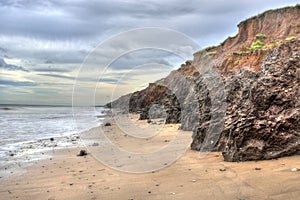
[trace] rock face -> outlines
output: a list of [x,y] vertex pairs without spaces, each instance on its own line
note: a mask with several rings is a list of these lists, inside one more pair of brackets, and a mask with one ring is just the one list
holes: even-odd
[[[297,40],[288,42],[269,52],[266,57],[262,66],[262,71],[258,73],[246,70],[242,70],[226,79],[227,105],[227,110],[225,118],[225,123],[217,144],[213,150],[222,151],[225,161],[239,161],[269,159],[276,158],[288,155],[300,154],[300,89],[299,91],[300,81],[298,75],[300,68],[300,40]],[[206,130],[202,123],[194,134],[192,149],[201,150]]]
[[[186,63],[182,65],[180,69],[172,72],[169,76],[154,83],[150,83],[148,87],[143,90],[139,91],[123,96],[116,100],[106,105],[107,107],[119,110],[124,113],[130,112],[131,113],[136,113],[140,114],[140,118],[141,120],[145,119],[165,117],[165,123],[177,123],[184,122],[182,128],[184,130],[192,130],[192,126],[193,122],[197,122],[197,117],[189,113],[195,109],[195,103],[196,99],[194,95],[188,96],[195,93],[191,93],[194,83],[191,77],[188,76],[188,74],[193,73],[199,74],[197,70],[193,67],[191,62],[187,61]],[[161,109],[156,109],[155,113],[152,112],[152,116],[150,116],[150,110],[156,106],[154,105],[160,105]]]
[[191,149],[205,151],[222,151],[225,161],[238,161],[271,159],[291,155],[300,154],[300,106],[299,101],[300,63],[300,5],[268,11],[238,24],[239,32],[235,37],[227,38],[221,45],[207,48],[194,54],[194,61],[188,61],[177,70],[170,73],[167,77],[149,85],[146,89],[124,96],[109,104],[107,106],[140,114],[140,119],[145,119],[161,117],[166,117],[166,123],[181,123],[181,130],[193,130]]

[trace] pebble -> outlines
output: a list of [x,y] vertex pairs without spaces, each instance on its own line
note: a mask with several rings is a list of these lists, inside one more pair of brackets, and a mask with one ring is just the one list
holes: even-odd
[[105,123],[104,127],[105,126],[111,126],[111,123],[107,123],[109,122]]
[[80,150],[79,154],[76,156],[86,156],[87,155],[87,151],[85,150]]
[[255,170],[261,170],[261,168],[255,168]]
[[93,143],[92,146],[99,146],[99,143]]
[[292,168],[291,171],[294,172],[298,171],[300,169],[296,168]]

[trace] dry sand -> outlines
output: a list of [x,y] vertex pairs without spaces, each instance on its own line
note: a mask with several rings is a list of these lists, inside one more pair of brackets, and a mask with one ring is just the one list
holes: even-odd
[[[292,172],[291,168],[300,168],[300,156],[287,157],[276,160],[253,162],[234,163],[224,162],[220,153],[210,153],[204,158],[199,158],[199,153],[188,149],[181,158],[171,165],[160,170],[147,173],[136,174],[121,172],[105,166],[90,154],[84,157],[75,156],[81,148],[74,148],[55,151],[51,159],[40,161],[28,167],[26,173],[19,175],[14,175],[5,180],[0,180],[0,199],[6,200],[11,199],[44,199],[48,200],[61,199],[100,199],[127,200],[131,199],[138,200],[153,199],[157,200],[178,199],[243,199],[247,200],[270,199],[300,199],[300,171]],[[113,122],[112,126],[97,128],[90,131],[103,130],[110,139],[123,148],[128,148],[133,151],[145,146],[146,151],[160,148],[174,139],[174,135],[178,134],[178,125],[166,125],[159,134],[150,139],[133,139],[121,131]],[[181,132],[180,134],[185,134],[190,136],[191,132]],[[143,124],[147,122],[138,122]]]

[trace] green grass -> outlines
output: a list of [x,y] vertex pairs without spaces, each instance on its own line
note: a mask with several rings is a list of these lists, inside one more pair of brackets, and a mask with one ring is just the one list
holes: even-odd
[[253,51],[261,49],[264,47],[264,43],[262,41],[258,40],[258,41],[252,43],[252,44],[249,49],[251,51]]
[[218,53],[215,51],[211,52],[207,52],[205,56],[209,56],[216,55]]

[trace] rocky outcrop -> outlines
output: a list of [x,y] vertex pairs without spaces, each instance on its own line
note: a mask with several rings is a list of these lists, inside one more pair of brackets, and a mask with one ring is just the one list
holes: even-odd
[[[287,155],[300,154],[300,89],[299,91],[300,81],[299,77],[300,69],[300,40],[295,40],[283,44],[268,53],[262,66],[262,71],[258,73],[247,70],[242,70],[226,79],[227,107],[224,126],[214,150],[219,151],[223,151],[223,156],[226,161],[239,161],[269,159],[276,158]],[[207,131],[206,127],[201,124],[199,128],[195,131],[192,146],[193,149],[198,150],[203,149],[204,141]],[[209,123],[215,123],[209,120]],[[209,126],[218,126],[213,124]]]
[[[140,116],[140,120],[151,119],[161,118],[165,118],[165,123],[169,124],[172,123],[180,123],[180,116],[181,112],[179,103],[177,97],[169,90],[168,90],[166,86],[158,85],[156,85],[155,88],[164,88],[164,92],[157,98],[153,100],[143,108],[143,107],[138,109],[141,111]],[[139,98],[135,99],[131,99],[131,103],[132,105],[136,105],[136,101],[141,99],[142,98]]]
[[[192,125],[198,121],[196,116],[189,112],[196,110],[195,102],[196,100],[194,95],[190,96],[193,87],[194,82],[192,82],[189,74],[194,74],[195,78],[199,73],[192,65],[192,61],[186,61],[186,63],[181,65],[180,69],[172,72],[166,78],[159,80],[154,83],[150,83],[148,87],[143,90],[135,92],[132,94],[125,95],[114,101],[106,105],[107,107],[121,111],[123,113],[136,113],[140,114],[140,120],[164,117],[165,119],[165,123],[178,123],[183,122],[182,129],[185,130],[192,130]],[[156,110],[152,109],[156,107]]]

